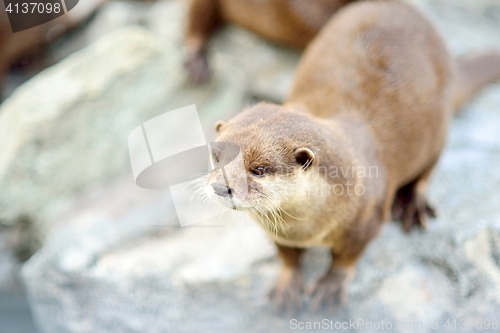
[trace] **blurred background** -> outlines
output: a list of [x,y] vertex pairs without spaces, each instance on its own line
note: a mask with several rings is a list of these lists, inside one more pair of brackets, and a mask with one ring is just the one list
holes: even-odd
[[[223,214],[224,228],[179,228],[168,190],[147,190],[136,187],[130,168],[127,139],[133,129],[153,117],[187,105],[196,104],[207,139],[214,138],[213,125],[218,119],[228,120],[246,106],[262,100],[280,103],[287,95],[300,53],[263,40],[250,32],[234,26],[225,27],[211,41],[208,55],[213,77],[204,85],[194,85],[187,79],[184,67],[182,42],[187,3],[175,0],[143,1],[80,0],[81,9],[63,29],[57,24],[48,29],[50,43],[42,45],[35,40],[14,57],[0,57],[6,65],[0,109],[0,333],[63,332],[272,332],[288,331],[290,318],[277,317],[264,297],[281,269],[272,243],[256,225],[235,213]],[[403,233],[400,224],[388,223],[380,237],[368,247],[350,291],[350,305],[334,314],[300,313],[299,320],[366,318],[373,321],[422,322],[425,328],[404,330],[424,333],[429,322],[464,319],[469,323],[500,320],[500,193],[500,84],[495,83],[483,90],[453,122],[449,143],[433,179],[430,195],[440,214],[427,232]],[[455,56],[500,48],[500,3],[496,0],[411,0],[436,22]],[[327,253],[315,249],[306,256],[306,282],[311,283],[326,269]],[[18,40],[0,39],[0,53],[6,55],[17,47]],[[10,29],[3,20],[0,32]]]

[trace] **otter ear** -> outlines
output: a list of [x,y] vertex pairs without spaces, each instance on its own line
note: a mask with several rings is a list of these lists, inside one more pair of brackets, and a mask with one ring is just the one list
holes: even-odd
[[298,163],[301,164],[305,171],[313,162],[315,157],[315,156],[314,152],[307,148],[298,148],[300,149],[295,149],[294,154],[295,152],[295,158]]
[[223,125],[225,125],[225,122],[223,121],[217,121],[214,128],[216,129],[214,130],[218,133]]

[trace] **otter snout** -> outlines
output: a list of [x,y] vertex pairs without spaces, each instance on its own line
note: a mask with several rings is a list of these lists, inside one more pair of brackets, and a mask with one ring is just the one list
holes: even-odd
[[212,186],[215,194],[224,197],[230,196],[232,194],[232,190],[224,184],[218,183],[213,183]]

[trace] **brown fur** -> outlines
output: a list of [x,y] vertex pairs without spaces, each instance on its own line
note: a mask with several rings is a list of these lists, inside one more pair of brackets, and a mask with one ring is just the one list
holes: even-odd
[[[313,289],[312,307],[346,302],[346,289],[354,275],[356,262],[371,239],[375,237],[393,209],[394,216],[404,222],[405,229],[409,231],[413,224],[427,225],[427,215],[434,212],[426,202],[425,193],[428,179],[444,147],[450,122],[457,106],[483,85],[500,75],[500,56],[493,54],[481,56],[464,62],[453,59],[438,32],[425,16],[409,5],[390,1],[351,4],[339,12],[308,47],[299,65],[290,96],[283,106],[260,104],[248,109],[226,124],[219,123],[217,141],[233,142],[241,147],[248,177],[248,196],[238,197],[239,187],[231,189],[236,207],[245,210],[266,229],[279,245],[280,254],[284,259],[285,269],[270,297],[281,307],[291,307],[301,289],[297,287],[302,277],[292,278],[290,274],[300,274],[299,252],[288,249],[324,246],[331,248],[333,262],[328,272]],[[338,175],[325,174],[322,168],[347,167],[376,168],[377,173],[365,178],[358,172]],[[345,186],[349,183],[363,186],[365,190],[361,195],[310,190],[322,186]],[[218,200],[217,195],[211,195],[210,185],[222,179],[211,173],[207,183],[207,193]],[[269,168],[265,175],[257,177],[252,174],[256,164]],[[288,171],[306,164],[307,170]],[[307,148],[305,156],[296,154],[301,148]],[[283,220],[276,219],[276,210]]]
[[472,57],[465,57],[458,60],[459,68],[459,79],[455,96],[455,107],[458,108],[480,89],[486,84],[500,77],[500,66],[497,65],[500,63],[500,53],[496,52]]
[[191,0],[188,16],[185,43],[188,55],[185,62],[192,80],[197,83],[203,83],[208,77],[208,65],[206,60],[205,49],[210,37],[216,29],[225,23],[233,23],[248,29],[276,43],[300,49],[305,48],[335,11],[346,4],[356,0],[316,0],[312,1],[306,0]]

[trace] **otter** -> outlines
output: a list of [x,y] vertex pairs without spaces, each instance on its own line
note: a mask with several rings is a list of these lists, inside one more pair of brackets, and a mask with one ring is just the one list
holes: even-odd
[[[284,266],[276,285],[268,295],[279,309],[297,309],[300,305],[304,289],[300,261],[304,249],[312,247],[326,247],[331,249],[332,262],[328,271],[311,291],[311,308],[337,307],[346,303],[348,286],[355,274],[355,266],[367,245],[379,232],[382,225],[392,217],[401,220],[407,232],[416,224],[425,229],[435,212],[426,199],[427,184],[445,144],[450,121],[458,108],[485,84],[500,77],[500,53],[491,53],[460,59],[453,58],[437,30],[427,17],[411,5],[392,1],[352,3],[338,12],[307,48],[299,63],[291,93],[283,105],[261,103],[247,109],[228,122],[216,123],[217,142],[228,142],[239,145],[246,170],[236,170],[228,164],[225,175],[245,171],[247,184],[227,182],[217,170],[209,174],[205,189],[208,197],[237,210],[245,211],[264,228],[275,241]],[[224,150],[218,150],[213,157],[218,161],[224,160]]]
[[226,22],[239,25],[256,33],[276,43],[303,50],[328,20],[334,12],[346,4],[356,0],[316,0],[312,1],[300,0],[191,0],[188,11],[188,18],[185,39],[186,58],[185,63],[191,81],[200,84],[206,81],[209,76],[209,69],[206,56],[206,47],[211,35]]

